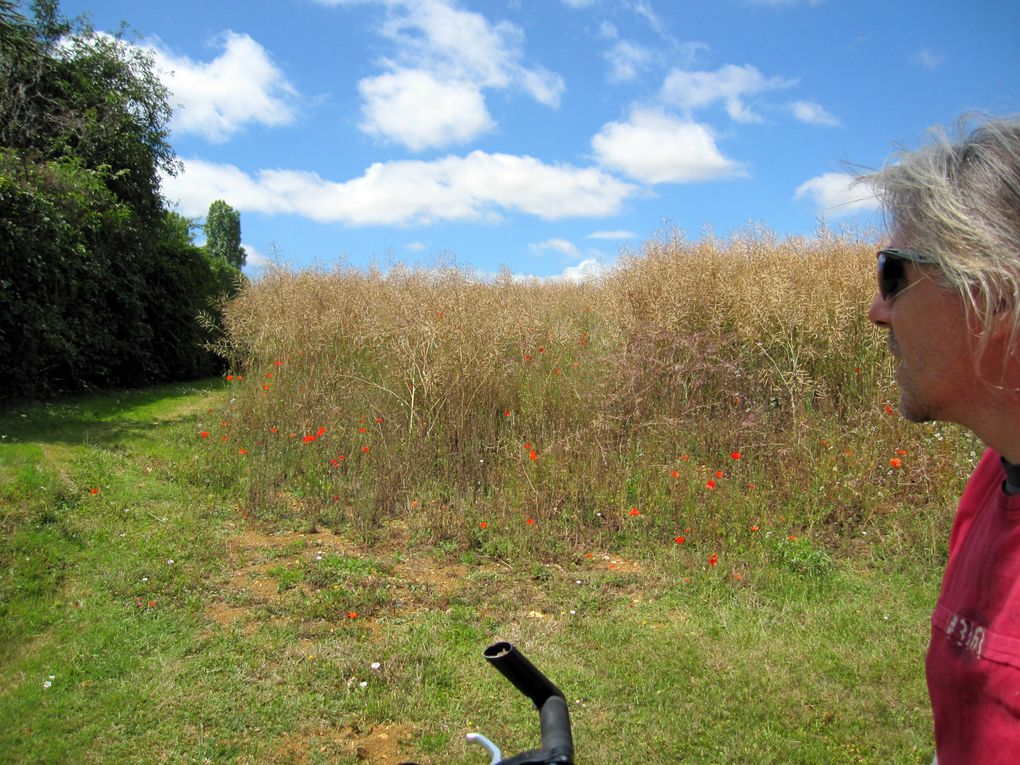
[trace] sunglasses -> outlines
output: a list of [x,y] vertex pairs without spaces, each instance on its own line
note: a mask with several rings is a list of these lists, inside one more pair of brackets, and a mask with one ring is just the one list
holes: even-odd
[[906,250],[890,248],[878,251],[877,256],[878,285],[880,294],[884,300],[890,300],[903,291],[909,286],[906,274],[906,263],[911,262],[921,264],[933,264],[938,261],[931,256]]

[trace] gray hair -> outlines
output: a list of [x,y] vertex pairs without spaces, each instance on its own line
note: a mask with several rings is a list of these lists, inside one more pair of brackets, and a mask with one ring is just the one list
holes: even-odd
[[[932,141],[913,152],[901,151],[880,171],[860,178],[874,188],[891,220],[891,228],[901,246],[935,257],[947,285],[959,291],[970,315],[981,318],[983,327],[990,331],[992,316],[1004,308],[1012,309],[1012,347],[1015,353],[1020,335],[1020,115],[977,121],[976,128],[968,133],[968,125],[976,119],[965,117],[959,121],[956,140],[943,128],[931,129]],[[983,348],[989,337],[983,333],[979,344]]]

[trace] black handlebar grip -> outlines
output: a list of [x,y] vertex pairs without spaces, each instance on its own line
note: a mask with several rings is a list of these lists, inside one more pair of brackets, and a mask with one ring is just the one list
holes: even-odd
[[565,700],[564,694],[512,644],[504,641],[489,646],[483,653],[484,658],[493,666],[524,695],[530,699],[540,711],[550,697],[555,696]]
[[561,762],[572,762],[573,756],[573,747],[567,703],[561,696],[550,696],[540,710],[540,723],[542,746],[543,750],[566,758],[551,760]]

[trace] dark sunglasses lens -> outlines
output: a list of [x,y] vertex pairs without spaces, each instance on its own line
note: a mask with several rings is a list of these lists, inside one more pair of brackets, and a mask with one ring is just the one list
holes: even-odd
[[891,298],[906,286],[906,278],[903,260],[892,255],[882,253],[878,258],[878,277],[880,293],[885,300]]

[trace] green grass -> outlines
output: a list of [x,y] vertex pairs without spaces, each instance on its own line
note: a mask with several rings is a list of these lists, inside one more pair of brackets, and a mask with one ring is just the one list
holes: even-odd
[[[462,742],[464,733],[479,728],[511,753],[538,745],[537,718],[526,701],[481,660],[481,650],[494,639],[512,639],[569,696],[579,763],[928,763],[932,747],[923,659],[951,507],[925,511],[931,543],[918,550],[897,519],[910,509],[887,509],[831,545],[809,532],[791,541],[779,521],[737,531],[721,546],[694,533],[681,545],[649,544],[647,534],[607,533],[605,545],[532,562],[490,526],[471,547],[426,543],[407,522],[383,523],[369,541],[344,529],[312,529],[300,518],[256,527],[230,473],[205,462],[208,445],[198,434],[230,404],[220,380],[15,408],[0,414],[0,762],[333,762],[370,762],[482,763],[485,755]],[[637,522],[656,522],[648,505]]]

